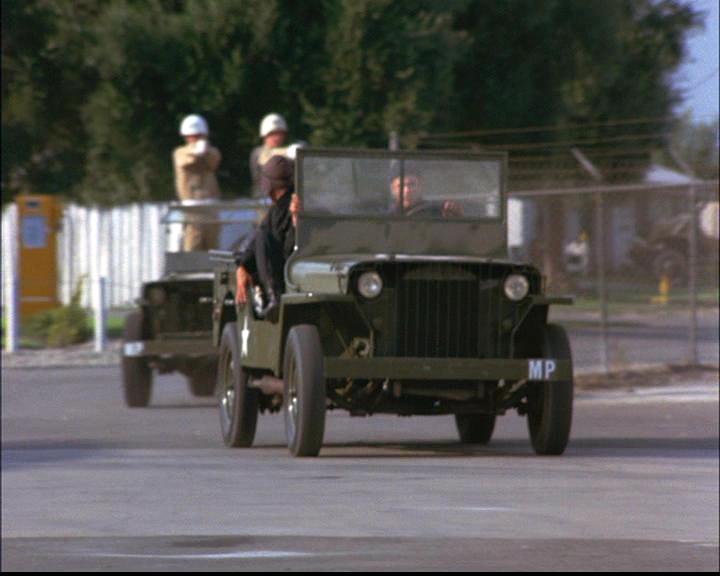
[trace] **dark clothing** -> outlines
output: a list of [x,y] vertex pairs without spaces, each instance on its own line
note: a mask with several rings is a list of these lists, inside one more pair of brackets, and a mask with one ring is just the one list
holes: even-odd
[[263,151],[263,146],[258,146],[252,150],[249,163],[252,182],[252,196],[255,198],[263,198],[264,196],[260,188],[260,172],[261,168],[260,161],[260,157]]
[[271,207],[256,232],[254,242],[249,243],[244,251],[235,253],[235,261],[238,266],[243,266],[262,286],[267,294],[270,289],[278,296],[283,293],[285,285],[284,278],[284,267],[285,263],[294,250],[295,237],[291,214],[289,209],[292,196],[291,188],[275,203]]

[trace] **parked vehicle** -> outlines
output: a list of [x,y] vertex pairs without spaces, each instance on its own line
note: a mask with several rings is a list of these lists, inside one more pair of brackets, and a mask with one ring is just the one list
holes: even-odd
[[211,226],[218,238],[218,247],[230,249],[252,232],[265,213],[266,204],[255,201],[234,202],[200,201],[187,202],[171,205],[161,221],[166,228],[168,249],[165,254],[165,270],[161,279],[143,284],[136,310],[128,315],[125,325],[122,353],[122,366],[125,402],[130,407],[146,407],[150,401],[154,374],[178,371],[187,377],[191,392],[197,396],[210,396],[214,394],[216,381],[217,351],[212,340],[212,318],[213,272],[208,252],[184,252],[180,249],[183,226],[191,219],[194,226]]
[[[690,238],[692,219],[691,212],[686,212],[657,222],[647,238],[636,238],[630,250],[630,257],[634,266],[647,270],[659,282],[663,277],[667,277],[674,286],[687,286],[690,261]],[[699,274],[713,278],[717,276],[718,264],[718,202],[706,202],[698,204],[695,211],[697,238],[696,264]]]
[[234,267],[231,252],[215,252],[214,342],[218,349],[218,396],[223,440],[228,447],[252,446],[259,412],[283,413],[288,447],[292,456],[317,456],[322,447],[327,409],[342,409],[361,416],[383,413],[403,415],[454,415],[461,443],[484,444],[490,441],[497,417],[512,409],[527,416],[530,439],[537,454],[561,454],[567,446],[571,427],[574,381],[570,344],[563,328],[547,322],[550,304],[571,304],[571,299],[545,296],[540,272],[531,265],[512,263],[507,257],[505,189],[507,158],[504,154],[300,149],[297,156],[296,188],[303,204],[296,231],[296,249],[286,265],[287,292],[282,295],[279,314],[271,319],[257,317],[251,305],[237,306]]

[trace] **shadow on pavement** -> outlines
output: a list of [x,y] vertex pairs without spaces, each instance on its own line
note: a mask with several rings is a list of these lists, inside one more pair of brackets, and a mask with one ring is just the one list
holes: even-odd
[[[538,457],[533,451],[529,440],[499,440],[484,446],[474,446],[455,443],[354,443],[324,445],[320,457],[324,459],[346,458],[359,459],[380,459],[425,457],[434,458],[559,458],[557,457]],[[654,458],[670,456],[674,458],[689,458],[693,459],[710,457],[718,459],[720,447],[719,438],[579,438],[571,441],[566,451],[560,458],[596,457],[607,458]]]

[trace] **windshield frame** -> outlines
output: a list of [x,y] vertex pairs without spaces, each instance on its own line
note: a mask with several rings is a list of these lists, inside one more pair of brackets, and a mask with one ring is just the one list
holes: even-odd
[[[449,151],[426,150],[410,151],[398,151],[379,149],[313,148],[300,148],[297,152],[295,175],[295,189],[303,206],[301,214],[304,219],[367,221],[415,221],[453,223],[503,223],[506,217],[506,181],[508,157],[507,152]],[[319,158],[359,160],[402,160],[401,167],[405,166],[405,160],[420,163],[424,160],[429,161],[460,161],[471,162],[494,161],[498,163],[498,200],[499,204],[496,216],[470,216],[454,215],[447,217],[435,215],[423,215],[409,216],[405,213],[347,214],[311,211],[307,209],[304,185],[304,163],[306,158]],[[401,168],[401,175],[405,170]]]
[[185,223],[182,218],[175,219],[174,215],[187,215],[210,216],[206,220],[204,217],[201,223],[206,224],[229,224],[246,222],[247,219],[225,219],[216,217],[218,212],[242,212],[247,214],[254,212],[256,217],[261,220],[271,204],[268,199],[249,199],[227,200],[203,199],[201,200],[187,200],[180,202],[174,202],[167,205],[160,220],[160,225],[167,226]]
[[[212,250],[229,251],[244,238],[258,228],[268,211],[270,204],[269,199],[241,199],[229,200],[207,199],[193,199],[166,204],[159,222],[164,232],[164,253],[181,254],[193,253],[184,249],[183,240],[186,225],[216,227],[217,246]],[[236,226],[248,228],[247,232],[234,234],[232,229]],[[231,242],[223,243],[223,238],[232,238]]]

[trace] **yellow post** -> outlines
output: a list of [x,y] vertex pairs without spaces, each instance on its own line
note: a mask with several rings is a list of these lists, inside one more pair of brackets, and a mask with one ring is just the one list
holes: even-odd
[[16,199],[18,210],[18,264],[20,317],[25,318],[39,312],[59,306],[58,291],[57,234],[62,213],[61,202],[55,196],[21,194]]
[[670,279],[668,275],[662,275],[660,281],[658,291],[658,296],[656,296],[651,299],[651,303],[655,304],[666,305],[669,303],[669,299],[671,283]]

